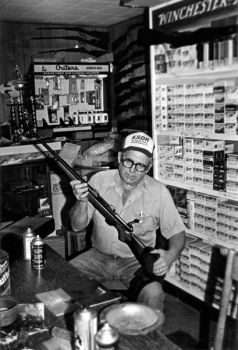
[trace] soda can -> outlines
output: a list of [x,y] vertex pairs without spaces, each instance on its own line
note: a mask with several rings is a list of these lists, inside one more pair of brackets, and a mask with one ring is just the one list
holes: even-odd
[[3,250],[0,250],[0,295],[9,295],[11,294],[10,281],[10,271],[9,260],[9,256],[7,252]]
[[39,270],[43,269],[46,265],[46,259],[45,244],[43,240],[41,239],[39,235],[38,235],[32,240],[31,245],[31,264],[33,269]]
[[35,236],[35,235],[31,227],[30,227],[24,232],[23,237],[23,251],[24,259],[27,260],[31,260],[31,243]]
[[101,350],[105,349],[110,350],[116,350],[117,348],[119,337],[118,333],[106,322],[102,327],[96,334],[95,338],[96,346],[96,350]]
[[74,316],[74,340],[75,350],[83,350],[81,349],[90,350],[95,350],[95,336],[97,332],[97,315],[96,311],[84,307],[83,309],[79,309],[75,311]]

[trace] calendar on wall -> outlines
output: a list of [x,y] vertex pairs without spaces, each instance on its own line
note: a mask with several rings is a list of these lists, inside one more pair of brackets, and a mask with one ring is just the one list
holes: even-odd
[[110,87],[111,63],[100,64],[94,63],[37,63],[32,63],[31,71],[31,75],[33,82],[33,92],[35,100],[35,108],[37,128],[53,128],[89,126],[101,126],[109,125],[111,117],[110,108],[110,96],[109,98]]

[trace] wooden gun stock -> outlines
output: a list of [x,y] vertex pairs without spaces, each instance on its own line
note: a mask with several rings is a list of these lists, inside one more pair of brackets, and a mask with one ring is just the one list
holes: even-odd
[[155,261],[159,258],[159,254],[151,254],[151,251],[155,248],[150,247],[146,247],[133,233],[130,234],[131,240],[126,242],[137,259],[141,265],[146,275],[151,276],[153,276],[153,266]]

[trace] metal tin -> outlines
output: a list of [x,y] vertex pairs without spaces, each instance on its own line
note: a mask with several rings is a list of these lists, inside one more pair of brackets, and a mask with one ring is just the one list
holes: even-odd
[[95,336],[97,332],[97,315],[96,311],[89,309],[85,307],[86,308],[80,309],[75,311],[74,316],[74,328],[75,346],[74,350],[83,350],[81,349],[90,350],[95,350]]
[[105,323],[102,327],[97,333],[95,337],[96,346],[96,350],[106,349],[109,350],[113,350],[117,349],[118,342],[119,336],[117,332],[107,323]]
[[46,259],[45,246],[44,242],[40,237],[38,234],[32,241],[31,244],[31,262],[32,268],[36,269],[37,270],[43,269],[46,265]]
[[9,256],[7,252],[3,250],[0,250],[0,295],[9,295],[11,294],[10,281],[10,271],[9,260]]
[[35,235],[31,227],[30,227],[24,232],[23,237],[23,249],[24,259],[27,260],[31,260],[31,243],[35,236]]

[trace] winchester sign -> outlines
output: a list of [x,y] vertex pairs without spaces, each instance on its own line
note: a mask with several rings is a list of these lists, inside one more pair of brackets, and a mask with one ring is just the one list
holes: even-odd
[[153,29],[157,29],[163,26],[168,27],[177,24],[180,22],[185,22],[202,17],[220,12],[227,10],[231,10],[238,7],[238,0],[213,0],[187,1],[187,0],[158,9],[153,11]]

